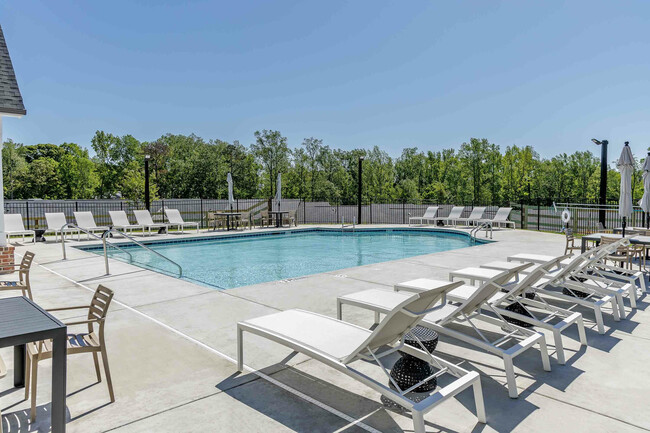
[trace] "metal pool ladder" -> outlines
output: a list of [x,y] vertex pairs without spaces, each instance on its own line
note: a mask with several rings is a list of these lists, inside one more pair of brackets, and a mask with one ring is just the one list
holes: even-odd
[[486,239],[488,236],[488,230],[490,239],[492,239],[492,226],[490,222],[483,222],[478,226],[474,228],[470,231],[470,240],[476,242],[477,235],[480,231],[481,229],[485,229],[486,235]]

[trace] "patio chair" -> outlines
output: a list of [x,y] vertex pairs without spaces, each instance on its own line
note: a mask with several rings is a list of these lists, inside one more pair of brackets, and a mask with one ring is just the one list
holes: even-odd
[[[410,410],[416,433],[425,433],[424,413],[469,387],[473,387],[478,422],[486,423],[486,417],[479,374],[465,370],[428,352],[404,343],[405,336],[427,315],[445,306],[445,294],[461,283],[448,283],[428,291],[405,296],[386,312],[386,316],[373,331],[326,316],[302,310],[289,310],[240,322],[237,326],[237,367],[240,372],[244,370],[243,345],[243,333],[248,332],[273,341],[321,362],[378,392],[392,401]],[[428,377],[407,390],[402,390],[388,372],[381,359],[399,350],[439,368],[433,377],[448,373],[459,378],[418,402],[411,399],[409,391],[432,379]],[[380,381],[358,370],[352,364],[356,361],[369,361],[378,364],[385,377]],[[386,377],[390,381],[391,387],[385,385]],[[441,306],[433,306],[441,301]]]
[[450,211],[447,217],[436,217],[431,220],[435,226],[439,222],[455,224],[455,221],[460,218],[464,210],[464,206],[454,206]]
[[[45,233],[54,232],[55,236],[55,243],[58,239],[58,235],[61,235],[62,238],[64,234],[61,230],[62,227],[67,224],[67,221],[64,213],[61,212],[57,213],[45,213],[46,222],[48,227]],[[80,230],[76,228],[69,227],[64,229],[65,233],[77,234],[77,239],[80,240]]]
[[471,212],[469,216],[465,218],[457,218],[455,222],[457,223],[461,222],[467,225],[472,225],[476,223],[482,219],[484,212],[485,214],[486,207],[474,207]]
[[5,233],[8,241],[9,241],[10,236],[14,235],[18,236],[18,235],[22,236],[22,242],[25,243],[25,236],[32,236],[33,238],[32,242],[35,242],[35,230],[26,230],[24,226],[22,214],[4,214]]
[[[82,229],[87,231],[93,233],[98,231],[102,233],[110,229],[108,226],[97,226],[95,222],[93,214],[89,211],[77,212],[75,210],[74,215],[76,221],[76,225]],[[90,234],[86,232],[88,240],[90,238]]]
[[[99,355],[101,355],[111,403],[115,401],[104,336],[106,316],[113,297],[113,291],[99,284],[89,305],[48,309],[47,311],[52,312],[70,310],[88,310],[86,320],[72,319],[63,322],[68,326],[68,332],[70,332],[70,327],[80,325],[87,325],[88,332],[82,333],[68,333],[67,338],[67,356],[88,353],[92,353],[98,383],[102,381],[99,364]],[[25,399],[29,398],[31,393],[31,402],[30,419],[34,423],[36,415],[36,406],[38,362],[52,358],[52,340],[40,341],[26,344],[25,387]]]
[[225,222],[224,221],[223,217],[220,216],[219,213],[212,211],[208,211],[207,214],[206,218],[208,227],[212,227],[212,229],[216,231],[218,227],[224,227]]
[[419,220],[421,225],[425,225],[425,221],[429,221],[433,220],[436,216],[437,212],[439,208],[438,206],[428,206],[423,215],[418,217],[409,217],[409,226],[415,221]]
[[121,210],[119,211],[109,211],[109,215],[111,219],[112,223],[112,228],[128,233],[129,229],[132,233],[135,230],[142,230],[142,234],[144,235],[144,226],[137,224],[131,224],[125,211]]
[[168,226],[177,226],[181,231],[181,233],[184,233],[184,227],[187,226],[192,227],[192,226],[196,227],[196,232],[199,233],[199,222],[185,222],[182,217],[181,213],[176,209],[171,209],[165,208],[164,211],[166,216],[168,220]]
[[252,229],[251,218],[251,213],[249,212],[241,212],[241,215],[239,219],[239,224],[240,224],[242,228],[249,227],[247,228]]
[[290,227],[292,224],[297,227],[297,210],[293,210],[288,212],[288,214],[283,215],[283,225],[286,224]]
[[272,219],[268,211],[269,210],[263,210],[259,212],[259,215],[260,227],[263,227],[272,225]]
[[508,220],[510,214],[513,208],[509,207],[504,207],[498,209],[496,213],[492,219],[480,219],[477,223],[479,224],[487,222],[491,224],[493,228],[496,224],[497,227],[505,226],[507,228],[510,224],[514,230],[516,227],[516,222]]
[[581,250],[581,246],[577,245],[575,245],[575,238],[573,234],[573,230],[570,228],[565,229],[566,242],[564,254],[573,254],[573,251],[577,250]]
[[[420,323],[421,326],[431,328],[439,334],[448,336],[496,355],[503,359],[507,382],[508,391],[511,398],[518,398],[518,392],[512,359],[538,344],[544,370],[549,372],[551,368],[545,338],[543,334],[515,325],[507,321],[500,315],[487,315],[480,312],[484,308],[490,308],[489,300],[499,293],[513,276],[532,264],[524,264],[510,270],[500,272],[497,276],[488,280],[483,284],[461,304],[449,303],[428,313]],[[411,282],[396,285],[395,292],[379,289],[373,289],[341,296],[337,300],[337,312],[340,319],[342,312],[342,305],[346,304],[374,311],[376,321],[379,314],[385,314],[411,296],[398,292],[403,290],[419,292],[424,286],[409,287]],[[475,321],[482,321],[500,328],[505,334],[491,341],[487,333],[479,329]],[[446,283],[442,281],[428,280],[426,287],[437,287]],[[470,326],[460,327],[463,323]],[[508,347],[504,346],[513,343]]]
[[[7,369],[2,357],[0,355],[0,379],[6,376],[7,372]],[[0,409],[0,433],[3,433],[2,411]]]
[[168,229],[168,224],[162,223],[155,223],[153,220],[149,211],[145,209],[146,210],[135,210],[133,211],[136,218],[137,224],[143,226],[143,234],[145,228],[148,232],[151,236],[151,229],[157,230],[162,228],[166,230]]
[[[0,271],[0,275],[6,275],[17,274],[18,278],[15,280],[6,280],[0,281],[0,292],[6,291],[19,290],[21,291],[22,296],[28,297],[31,300],[33,300],[30,282],[30,273],[31,267],[35,254],[26,250],[20,263],[8,264],[3,264],[2,266],[6,270]],[[6,269],[9,267],[14,269]]]

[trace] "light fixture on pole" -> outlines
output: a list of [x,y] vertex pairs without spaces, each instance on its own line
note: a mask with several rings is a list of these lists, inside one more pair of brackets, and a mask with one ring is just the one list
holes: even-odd
[[144,161],[145,179],[144,194],[145,206],[147,210],[150,210],[150,199],[149,176],[149,165],[150,155],[146,154],[145,157]]
[[608,140],[602,140],[592,139],[591,141],[597,145],[601,146],[601,161],[600,180],[599,203],[600,207],[599,212],[599,222],[602,224],[603,228],[606,228],[606,218],[605,207],[606,203],[607,181],[607,162],[608,144]]

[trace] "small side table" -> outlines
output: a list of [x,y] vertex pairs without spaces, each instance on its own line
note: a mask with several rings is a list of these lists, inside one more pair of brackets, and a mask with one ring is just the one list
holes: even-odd
[[[407,389],[435,373],[433,367],[427,362],[403,352],[399,351],[401,358],[396,362],[391,370],[391,376],[402,390]],[[437,346],[439,338],[438,334],[434,331],[428,328],[420,326],[416,326],[405,338],[405,344],[421,349],[423,349],[414,338],[409,339],[410,335],[415,335],[422,343],[431,354]],[[436,388],[438,380],[434,377],[413,390],[413,392],[427,392]]]

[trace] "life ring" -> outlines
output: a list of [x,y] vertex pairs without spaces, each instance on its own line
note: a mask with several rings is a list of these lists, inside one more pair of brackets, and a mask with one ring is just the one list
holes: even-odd
[[562,213],[562,215],[561,215],[563,223],[567,224],[570,222],[571,218],[571,212],[567,209],[565,209]]

